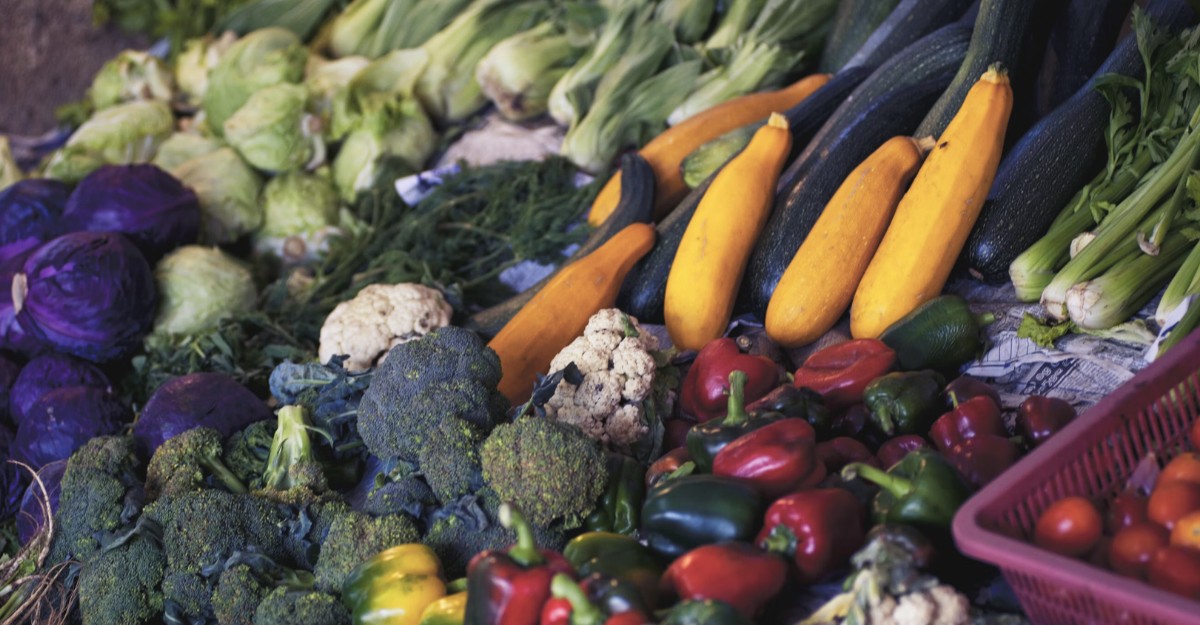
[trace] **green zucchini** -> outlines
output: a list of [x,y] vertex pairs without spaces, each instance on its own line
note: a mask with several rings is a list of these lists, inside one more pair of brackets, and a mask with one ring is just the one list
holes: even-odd
[[[560,268],[594,251],[620,230],[633,223],[650,223],[653,215],[655,178],[652,170],[646,160],[634,151],[621,156],[620,169],[622,182],[620,199],[615,209],[563,263]],[[492,337],[556,274],[556,270],[536,284],[502,302],[468,317],[463,326],[476,332],[488,340]]]
[[846,63],[845,67],[869,66],[874,67],[883,64],[923,37],[947,25],[958,21],[971,4],[971,0],[902,0]]
[[1070,0],[1063,14],[1055,24],[1050,39],[1050,46],[1055,62],[1045,64],[1040,68],[1041,78],[1038,82],[1039,90],[1039,114],[1044,116],[1068,99],[1082,86],[1105,60],[1114,47],[1123,24],[1128,15],[1132,0]]
[[967,54],[952,83],[928,114],[917,130],[916,136],[940,136],[960,107],[966,96],[967,92],[991,65],[999,62],[1009,69],[1011,82],[1018,83],[1022,78],[1015,74],[1019,69],[1022,44],[1027,38],[1035,5],[1049,0],[982,0]]
[[893,11],[900,0],[842,0],[836,11],[830,33],[826,41],[818,66],[818,71],[824,73],[833,73],[842,69],[867,39]]
[[922,305],[889,327],[878,338],[895,351],[899,368],[904,371],[931,369],[944,373],[956,375],[962,365],[976,358],[982,350],[983,327],[993,322],[995,318],[992,313],[977,314],[971,311],[966,301],[955,295],[942,295]]

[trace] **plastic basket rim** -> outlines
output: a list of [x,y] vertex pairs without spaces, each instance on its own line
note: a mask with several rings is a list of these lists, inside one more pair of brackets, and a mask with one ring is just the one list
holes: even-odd
[[1096,427],[1119,417],[1125,404],[1138,399],[1146,387],[1166,379],[1181,380],[1197,370],[1196,358],[1200,351],[1200,329],[1194,331],[1165,355],[1135,375],[1075,420],[1057,435],[1027,455],[974,495],[961,507],[953,519],[952,530],[957,547],[966,555],[998,566],[1005,574],[1016,573],[1038,578],[1042,581],[1074,586],[1095,595],[1101,595],[1106,603],[1127,603],[1132,611],[1181,622],[1195,621],[1200,603],[1080,560],[1056,554],[983,526],[979,521],[985,514],[1026,499],[1047,481],[1034,476],[1055,474],[1072,460],[1070,453],[1090,449],[1107,436],[1106,430]]

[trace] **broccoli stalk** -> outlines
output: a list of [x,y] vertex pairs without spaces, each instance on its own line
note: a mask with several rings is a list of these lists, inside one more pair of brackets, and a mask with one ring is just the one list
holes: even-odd
[[156,449],[148,465],[146,487],[148,498],[154,500],[160,497],[203,488],[209,476],[231,493],[247,493],[247,487],[223,462],[224,448],[220,433],[213,428],[201,427],[185,431],[167,440]]
[[316,463],[309,434],[309,429],[304,408],[300,406],[287,406],[279,410],[277,427],[271,446],[263,479],[265,487],[278,490],[286,490],[298,485],[292,467],[305,463]]

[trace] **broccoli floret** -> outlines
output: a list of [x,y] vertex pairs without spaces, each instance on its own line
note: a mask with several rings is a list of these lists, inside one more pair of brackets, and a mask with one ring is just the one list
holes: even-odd
[[166,558],[160,546],[150,538],[137,537],[114,548],[103,550],[89,560],[81,567],[78,580],[79,610],[84,625],[141,625],[157,621],[164,611],[164,598],[160,586],[163,581]]
[[437,507],[439,502],[429,485],[418,476],[408,476],[396,481],[384,477],[383,484],[371,490],[365,498],[358,510],[373,516],[380,516],[404,513],[416,518],[423,518],[427,511]]
[[397,458],[416,463],[421,448],[427,443],[431,429],[444,419],[455,418],[470,422],[487,433],[507,408],[507,403],[496,389],[501,373],[499,358],[478,336],[469,330],[448,326],[434,331],[424,337],[394,346],[376,372],[359,405],[357,427],[363,441],[372,454],[383,459]]
[[277,425],[276,420],[272,418],[253,423],[228,438],[225,445],[226,451],[223,459],[226,466],[244,483],[251,489],[260,488],[262,476],[266,469],[267,461]]
[[402,514],[374,517],[355,511],[350,511],[334,519],[325,541],[321,546],[321,552],[314,572],[316,577],[316,588],[328,592],[339,592],[346,577],[360,564],[381,551],[396,545],[418,542],[420,534],[414,521],[406,515]]
[[606,460],[601,447],[574,425],[536,417],[522,417],[514,422],[498,426],[480,448],[484,480],[503,500],[515,504],[534,525],[544,526],[561,519],[568,529],[579,526],[605,488],[607,480]]
[[259,605],[254,615],[253,625],[295,625],[301,623],[305,625],[349,625],[351,621],[350,613],[334,595],[314,591],[310,592],[296,591],[285,588],[276,588]]
[[141,510],[144,497],[142,480],[137,473],[139,466],[132,437],[119,436],[95,437],[71,455],[68,461],[61,483],[59,507],[55,515],[55,536],[48,562],[55,563],[74,558],[84,561],[100,547],[97,535],[114,532],[132,523]]
[[218,625],[252,625],[254,613],[259,605],[271,590],[269,586],[261,582],[258,577],[248,565],[239,565],[222,571],[211,600]]
[[[479,552],[494,549],[503,549],[515,544],[516,532],[503,527],[498,518],[499,499],[492,490],[485,488],[477,494],[467,495],[451,503],[434,513],[431,525],[422,542],[432,548],[439,558],[447,579],[453,579],[465,576],[468,563]],[[534,525],[533,529],[536,542],[540,548],[560,551],[567,542],[566,534],[558,527],[541,527]]]
[[203,621],[213,618],[213,610],[211,602],[212,591],[209,582],[199,574],[169,569],[165,572],[162,587],[166,614],[171,616],[171,622]]
[[246,486],[222,461],[224,451],[221,434],[213,428],[201,427],[187,430],[167,440],[154,451],[147,468],[146,493],[148,500],[152,501],[166,495],[172,495],[204,488],[208,485],[210,479],[233,493],[246,493]]
[[428,441],[419,454],[419,466],[433,492],[441,502],[449,502],[461,496],[478,491],[484,485],[480,463],[479,449],[485,437],[481,430],[468,422],[457,419],[444,419],[431,432]]
[[345,502],[338,500],[329,500],[292,508],[285,541],[290,556],[289,560],[296,563],[303,568],[311,570],[316,564],[319,558],[321,545],[325,542],[333,522],[351,510]]

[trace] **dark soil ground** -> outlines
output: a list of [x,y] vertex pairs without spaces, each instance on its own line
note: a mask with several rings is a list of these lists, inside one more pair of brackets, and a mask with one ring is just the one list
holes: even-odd
[[91,13],[92,0],[0,0],[0,48],[4,55],[0,65],[0,134],[39,135],[55,127],[54,109],[58,106],[79,100],[84,94],[94,75],[106,61],[125,48],[145,49],[150,43],[145,37],[133,36],[110,27],[98,28],[93,24]]

